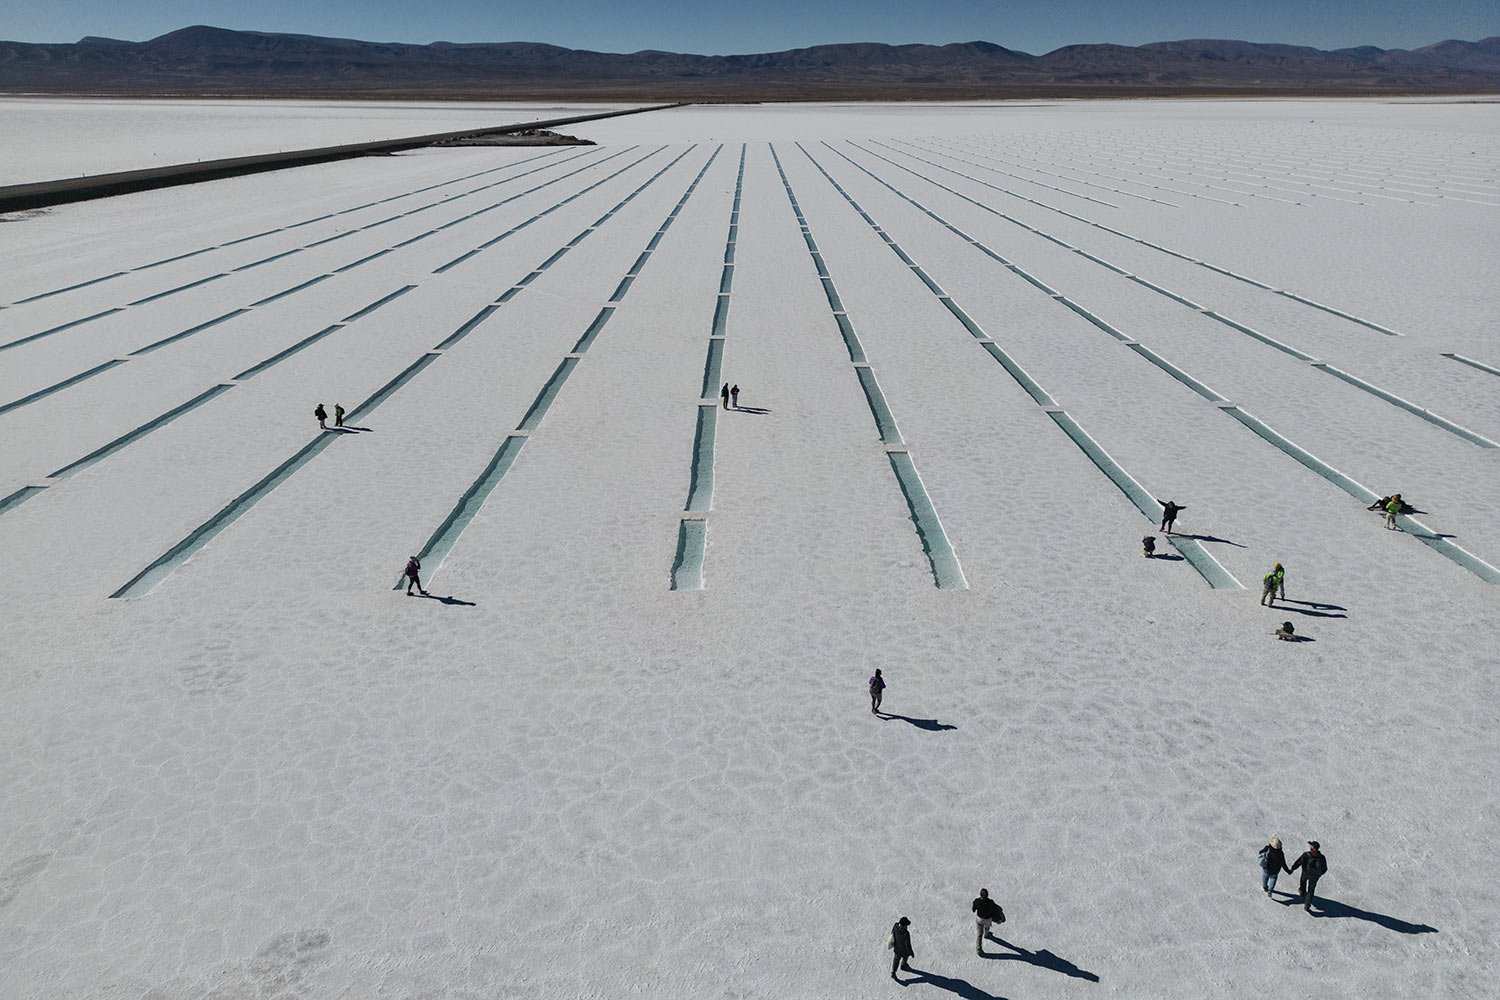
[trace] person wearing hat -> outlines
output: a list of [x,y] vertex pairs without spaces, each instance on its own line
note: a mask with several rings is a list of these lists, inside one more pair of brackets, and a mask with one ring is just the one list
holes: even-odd
[[1286,865],[1285,857],[1279,837],[1272,836],[1267,844],[1260,849],[1259,858],[1262,874],[1262,887],[1265,894],[1271,896],[1276,886],[1279,874],[1285,872],[1289,874],[1290,870]]
[[1300,877],[1300,892],[1304,910],[1310,912],[1317,883],[1329,869],[1326,857],[1321,853],[1318,841],[1309,841],[1307,850],[1288,868],[1288,874],[1299,869],[1303,872]]
[[1282,564],[1276,562],[1272,570],[1263,577],[1263,591],[1260,603],[1264,606],[1273,606],[1279,589],[1281,599],[1285,600],[1284,584],[1285,572]]
[[893,926],[888,944],[893,952],[893,961],[891,975],[891,979],[898,979],[897,974],[898,967],[905,971],[911,971],[908,961],[914,954],[909,930],[910,922],[909,918],[902,916]]

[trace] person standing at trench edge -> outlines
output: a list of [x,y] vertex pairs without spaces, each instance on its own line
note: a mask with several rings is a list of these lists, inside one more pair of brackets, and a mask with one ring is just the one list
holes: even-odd
[[738,409],[738,400],[740,391],[738,386],[736,383],[730,390],[731,408]]
[[428,596],[428,592],[421,586],[420,575],[421,565],[419,559],[413,554],[409,559],[404,571],[407,581],[406,596],[412,596],[412,588],[414,585],[423,597]]
[[320,429],[327,430],[326,424],[327,414],[326,410],[323,404],[319,403],[313,412],[313,414],[319,423]]
[[344,427],[344,419],[346,412],[340,403],[335,405],[335,427],[340,428]]
[[1157,501],[1163,505],[1163,514],[1159,532],[1172,533],[1176,518],[1179,512],[1186,509],[1186,506],[1178,505],[1173,501]]
[[727,382],[722,385],[720,394],[722,406],[725,410],[729,409],[730,403],[730,388]]

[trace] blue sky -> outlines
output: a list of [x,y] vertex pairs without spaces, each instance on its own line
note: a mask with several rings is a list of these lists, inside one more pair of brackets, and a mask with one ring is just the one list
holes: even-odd
[[23,41],[74,41],[88,33],[140,41],[191,24],[393,41],[539,41],[572,47],[624,52],[648,48],[708,54],[764,52],[824,43],[858,41],[942,43],[980,39],[1038,54],[1069,44],[1095,41],[1128,44],[1188,38],[1235,38],[1332,48],[1366,44],[1409,49],[1447,38],[1475,39],[1500,34],[1500,0],[1262,0],[1258,3],[1217,0],[1057,0],[1024,3],[1013,0],[749,0],[739,3],[680,0],[556,0],[522,3],[503,0],[191,0],[36,0],[6,4],[0,19],[0,38]]

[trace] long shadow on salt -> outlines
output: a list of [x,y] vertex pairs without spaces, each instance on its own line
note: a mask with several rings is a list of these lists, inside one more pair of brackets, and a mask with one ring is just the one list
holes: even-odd
[[1044,949],[1032,952],[993,935],[987,935],[990,940],[1006,948],[1011,949],[1011,953],[985,953],[983,957],[994,960],[1005,960],[1018,961],[1092,982],[1099,982],[1099,976],[1081,969],[1075,964]]
[[918,728],[930,731],[940,731],[955,730],[958,726],[950,724],[944,724],[935,719],[919,719],[886,712],[876,712],[875,714],[884,721],[897,720],[906,722]]
[[909,969],[917,978],[900,981],[902,986],[919,985],[931,985],[950,992],[966,1000],[1006,1000],[1004,998],[985,991],[964,980],[944,976],[913,967]]
[[[1310,915],[1317,918],[1355,918],[1365,920],[1390,930],[1405,934],[1417,934],[1438,933],[1438,929],[1429,925],[1408,922],[1392,916],[1363,909],[1321,896],[1316,896]],[[1300,897],[1294,896],[1286,900],[1277,900],[1285,906],[1300,905]]]

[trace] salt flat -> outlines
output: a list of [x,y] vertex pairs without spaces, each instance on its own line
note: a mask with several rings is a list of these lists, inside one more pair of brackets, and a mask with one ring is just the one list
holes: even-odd
[[[965,997],[1485,997],[1493,992],[1500,924],[1496,679],[1500,430],[1500,133],[1495,105],[1369,100],[685,108],[577,126],[598,148],[425,150],[65,206],[0,222],[9,268],[0,300],[0,541],[6,640],[0,677],[0,997],[864,997],[894,993],[882,944],[896,916],[913,919],[917,992]],[[1317,838],[1331,859],[1313,915],[1260,894],[1254,853],[1274,833],[1294,852]],[[973,954],[968,902],[985,885],[1010,916],[985,960]],[[1188,505],[1164,559],[1141,558],[1160,498]],[[1396,489],[1423,511],[1390,532],[1365,504]],[[431,601],[391,590],[408,555],[421,552]],[[1259,607],[1260,575],[1284,562],[1290,605]],[[353,433],[320,433],[311,410],[344,404]],[[878,666],[890,682],[881,719],[869,714],[864,680]],[[1278,643],[1268,633],[1286,618],[1311,642]],[[739,384],[741,410],[717,404],[724,382]]]

